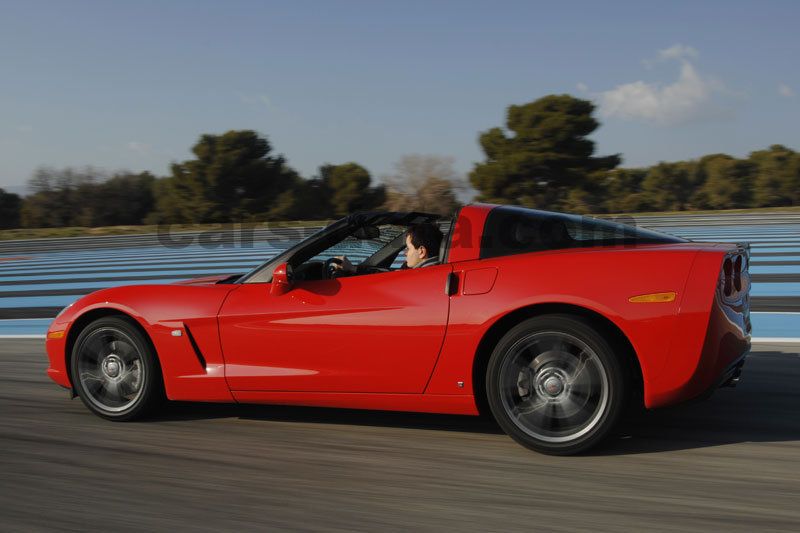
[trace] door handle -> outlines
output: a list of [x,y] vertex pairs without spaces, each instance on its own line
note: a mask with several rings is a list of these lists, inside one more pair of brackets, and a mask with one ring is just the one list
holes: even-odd
[[452,296],[458,293],[458,277],[454,272],[450,272],[447,277],[445,287],[445,294],[448,296]]

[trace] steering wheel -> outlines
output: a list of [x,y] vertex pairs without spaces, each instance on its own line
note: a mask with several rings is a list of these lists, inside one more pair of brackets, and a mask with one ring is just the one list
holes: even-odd
[[333,279],[338,276],[336,274],[341,270],[333,266],[335,265],[341,265],[343,264],[342,260],[336,257],[331,257],[325,261],[324,269],[324,273],[327,279]]

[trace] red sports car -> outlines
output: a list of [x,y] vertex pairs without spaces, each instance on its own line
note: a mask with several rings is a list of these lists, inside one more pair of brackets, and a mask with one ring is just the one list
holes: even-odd
[[[507,434],[527,447],[551,454],[569,454],[588,449],[608,434],[630,401],[652,409],[699,397],[721,385],[735,383],[750,346],[748,248],[741,245],[691,242],[675,237],[592,218],[513,207],[479,204],[463,207],[450,222],[425,213],[360,213],[341,219],[244,275],[206,278],[168,285],[141,285],[104,289],[83,297],[56,317],[47,334],[48,374],[57,383],[72,390],[96,414],[112,420],[129,420],[148,414],[164,398],[185,401],[261,403],[478,415],[490,411]],[[409,228],[434,224],[445,229],[439,250],[427,250],[427,260],[415,268],[400,268],[403,256],[423,249],[410,241]]]

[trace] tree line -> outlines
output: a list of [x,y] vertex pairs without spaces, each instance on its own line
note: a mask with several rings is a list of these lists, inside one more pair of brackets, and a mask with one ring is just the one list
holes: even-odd
[[[416,210],[449,214],[459,206],[458,192],[466,187],[448,157],[406,155],[396,165],[395,174],[377,182],[365,167],[355,162],[322,165],[313,177],[305,178],[289,166],[283,156],[274,154],[268,139],[254,131],[240,130],[217,135],[203,134],[192,149],[193,158],[171,165],[169,176],[158,177],[148,173],[119,172],[109,175],[96,169],[38,169],[27,184],[31,193],[24,197],[0,190],[0,228],[128,225],[170,223],[211,223],[336,218],[361,209]],[[480,134],[479,143],[486,157],[469,172],[469,182],[478,193],[476,200],[582,213],[607,213],[762,207],[800,205],[800,154],[779,144],[740,159],[724,154],[712,154],[692,161],[664,162],[645,168],[620,168],[621,155],[595,156],[595,145],[588,137],[599,127],[593,103],[567,95],[550,95],[530,103],[508,107],[504,127],[495,127]]]
[[481,134],[479,141],[487,160],[475,165],[469,180],[479,192],[478,200],[584,213],[631,213],[647,211],[672,211],[792,206],[800,204],[800,154],[779,144],[753,152],[746,158],[740,159],[724,154],[711,154],[692,161],[662,162],[646,168],[619,168],[621,158],[619,154],[596,158],[594,143],[587,137],[600,125],[593,116],[595,108],[591,102],[566,95],[551,95],[521,106],[509,106],[504,129],[494,128]]

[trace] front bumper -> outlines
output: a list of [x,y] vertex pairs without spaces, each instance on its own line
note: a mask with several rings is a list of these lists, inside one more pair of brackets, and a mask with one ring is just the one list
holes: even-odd
[[[47,374],[54,382],[63,387],[73,389],[71,384],[66,363],[66,354],[68,327],[69,323],[58,323],[54,322],[48,331],[45,346],[49,361],[49,367],[47,370]],[[57,333],[60,335],[53,335]]]

